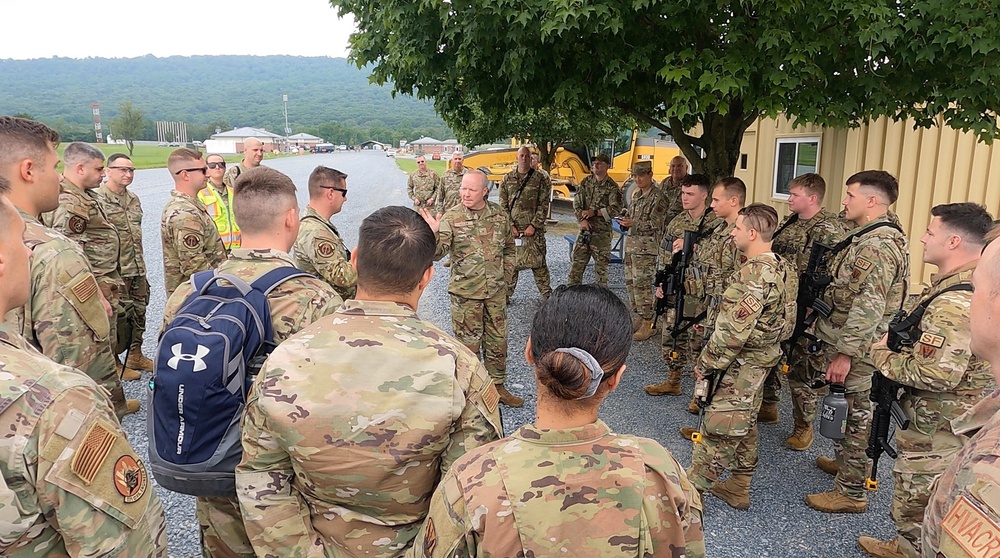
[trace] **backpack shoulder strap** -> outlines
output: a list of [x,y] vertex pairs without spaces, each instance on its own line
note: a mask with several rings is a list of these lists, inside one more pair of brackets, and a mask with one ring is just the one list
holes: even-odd
[[938,297],[944,294],[951,292],[965,291],[969,292],[973,291],[972,285],[967,282],[962,282],[950,286],[936,293],[924,300],[920,302],[918,306],[925,309]]
[[288,280],[298,277],[313,277],[312,275],[292,266],[284,266],[271,270],[251,283],[252,288],[264,293],[266,295],[279,285]]

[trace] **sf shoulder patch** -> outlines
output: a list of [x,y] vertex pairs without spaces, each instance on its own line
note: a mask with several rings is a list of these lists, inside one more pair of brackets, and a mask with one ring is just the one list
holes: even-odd
[[735,313],[735,319],[739,322],[744,322],[751,316],[761,311],[763,305],[751,294],[747,294],[739,303]]
[[916,350],[918,355],[925,359],[935,359],[936,351],[944,346],[945,340],[944,336],[924,332],[919,339]]
[[184,246],[190,249],[194,249],[199,247],[201,243],[199,237],[195,234],[191,233],[184,236],[183,241]]
[[76,451],[71,462],[71,470],[87,485],[91,484],[103,464],[116,440],[118,435],[99,422],[95,422],[89,429],[80,446]]
[[318,244],[317,249],[317,254],[322,257],[326,258],[330,257],[335,253],[335,249],[332,243],[327,241],[325,241]]
[[68,223],[67,225],[69,230],[74,233],[79,234],[83,233],[87,227],[87,221],[82,217],[77,215],[73,215],[68,219]]
[[114,479],[113,477],[114,486],[121,495],[126,503],[133,503],[139,500],[147,490],[148,482],[147,474],[141,460],[138,460],[130,455],[123,455],[117,461],[113,471]]
[[500,398],[500,395],[494,383],[489,381],[487,381],[480,393],[483,401],[489,413],[494,413],[497,409]]

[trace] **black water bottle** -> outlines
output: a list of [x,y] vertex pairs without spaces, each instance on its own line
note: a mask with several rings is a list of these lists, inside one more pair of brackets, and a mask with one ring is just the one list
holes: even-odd
[[844,386],[840,384],[830,384],[829,393],[823,398],[821,413],[820,434],[826,438],[838,440],[845,438],[847,417],[849,406],[845,396],[846,390]]

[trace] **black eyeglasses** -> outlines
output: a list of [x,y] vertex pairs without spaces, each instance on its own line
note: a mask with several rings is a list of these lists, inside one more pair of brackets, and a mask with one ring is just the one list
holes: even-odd
[[333,186],[320,186],[321,188],[334,190],[340,192],[346,197],[348,190],[345,188],[341,188]]
[[133,167],[120,167],[117,166],[113,167],[108,167],[108,170],[117,170],[121,171],[125,173],[134,173],[136,169]]
[[192,172],[199,171],[203,174],[207,172],[207,167],[202,167],[198,168],[191,168],[178,170],[178,171],[173,174],[178,175],[183,172]]
[[210,169],[222,168],[226,168],[226,163],[224,162],[208,162],[206,166]]

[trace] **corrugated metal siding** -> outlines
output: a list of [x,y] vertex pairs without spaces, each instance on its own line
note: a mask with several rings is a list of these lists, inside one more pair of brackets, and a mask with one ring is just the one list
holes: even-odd
[[761,120],[745,134],[742,152],[748,155],[748,167],[745,171],[738,168],[735,174],[748,184],[748,200],[771,204],[783,215],[788,213],[786,201],[772,195],[777,139],[795,137],[820,137],[819,173],[827,180],[828,189],[825,204],[831,211],[840,211],[845,179],[855,172],[868,169],[884,169],[898,178],[900,185],[899,199],[892,208],[899,216],[910,239],[913,289],[926,280],[936,268],[922,264],[922,248],[919,241],[930,219],[930,209],[937,204],[967,201],[983,204],[995,217],[1000,217],[1000,148],[975,141],[975,136],[945,127],[914,130],[912,121],[898,122],[883,118],[855,129],[825,129],[813,125],[796,127],[786,118]]

